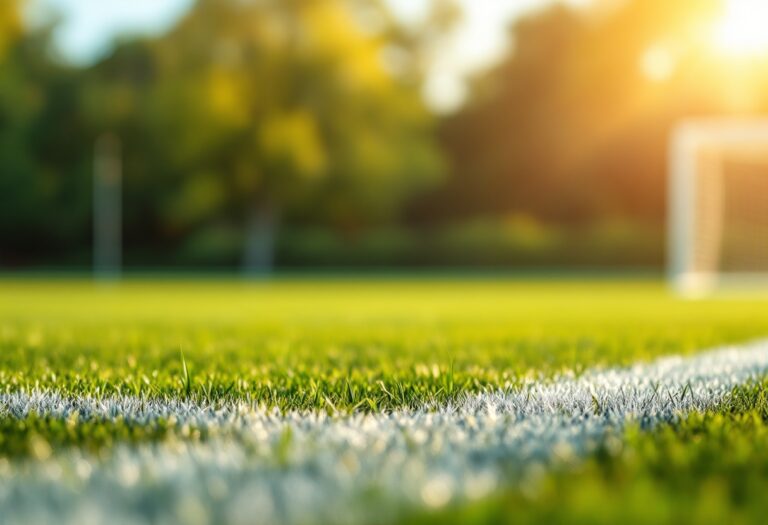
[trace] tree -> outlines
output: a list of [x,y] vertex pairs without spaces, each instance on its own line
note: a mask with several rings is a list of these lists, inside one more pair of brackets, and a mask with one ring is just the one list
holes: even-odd
[[[497,67],[475,79],[470,102],[459,114],[445,121],[441,135],[453,170],[447,184],[419,206],[422,219],[471,216],[481,214],[523,213],[554,224],[585,224],[618,217],[662,226],[665,198],[666,147],[671,127],[682,117],[759,111],[767,109],[768,63],[765,59],[726,63],[712,54],[708,39],[721,2],[714,0],[627,0],[595,4],[582,10],[559,5],[523,17],[510,29],[510,53]],[[656,49],[671,65],[666,78],[651,78],[642,68],[647,52]],[[734,87],[741,93],[748,86],[747,95],[734,104]]]
[[4,58],[7,51],[20,37],[22,33],[22,24],[19,3],[15,0],[5,0],[0,6],[0,59]]
[[346,225],[390,217],[410,193],[437,180],[442,164],[432,136],[432,118],[419,99],[419,80],[412,69],[398,70],[385,60],[396,44],[385,9],[373,3],[341,0],[285,1],[202,0],[166,35],[141,45],[136,42],[119,46],[114,55],[95,68],[97,83],[93,85],[95,108],[124,104],[123,114],[101,115],[103,128],[119,128],[126,134],[126,178],[132,176],[129,164],[154,174],[156,194],[152,197],[167,228],[182,233],[222,221],[238,225],[245,233],[243,263],[248,272],[268,272],[272,267],[275,231],[281,219],[295,217]]
[[54,61],[50,52],[52,26],[42,26],[31,29],[22,24],[20,1],[5,1],[0,8],[0,200],[0,242],[3,263],[21,263],[42,253],[59,259],[71,246],[87,243],[89,207],[87,169],[80,154],[84,124],[78,113],[77,78],[74,70]]

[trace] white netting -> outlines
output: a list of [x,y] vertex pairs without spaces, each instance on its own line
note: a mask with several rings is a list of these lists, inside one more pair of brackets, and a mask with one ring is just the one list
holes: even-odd
[[749,159],[735,158],[723,163],[723,225],[719,271],[727,273],[768,273],[768,151],[762,159],[755,158]]

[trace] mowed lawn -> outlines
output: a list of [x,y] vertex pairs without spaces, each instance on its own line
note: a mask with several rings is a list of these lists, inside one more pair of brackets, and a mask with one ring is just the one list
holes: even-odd
[[[70,280],[0,280],[0,392],[54,392],[67,396],[179,399],[221,406],[241,402],[282,411],[320,411],[331,415],[439,407],[475,393],[515,390],[521,383],[575,374],[591,368],[627,365],[671,354],[686,354],[721,345],[768,337],[768,297],[756,294],[723,296],[697,301],[677,299],[658,281],[587,280],[415,279],[297,279],[266,282],[133,280],[112,285]],[[719,408],[703,414],[682,414],[675,421],[647,430],[631,427],[618,443],[560,469],[533,469],[479,501],[453,503],[443,509],[413,509],[405,518],[417,522],[583,521],[749,522],[759,520],[768,509],[764,495],[768,485],[768,413],[762,384],[743,386]],[[42,442],[47,456],[76,447],[102,455],[118,444],[193,438],[175,431],[172,422],[145,428],[116,421],[60,422],[40,415],[19,419],[0,409],[0,470],[13,469],[18,462],[36,460]]]

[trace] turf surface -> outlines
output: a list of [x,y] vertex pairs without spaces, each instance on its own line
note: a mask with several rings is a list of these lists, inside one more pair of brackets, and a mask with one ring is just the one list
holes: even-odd
[[523,377],[545,376],[602,365],[627,364],[667,354],[685,353],[727,342],[743,341],[768,334],[768,302],[754,298],[693,302],[673,299],[660,284],[645,282],[442,282],[297,281],[247,285],[241,283],[137,282],[109,288],[74,282],[0,282],[0,384],[5,391],[37,387],[71,394],[177,396],[250,398],[267,405],[287,409],[382,410],[450,399],[461,393],[514,385]]
[[[514,388],[526,380],[581,372],[588,368],[628,364],[668,354],[684,354],[725,343],[742,342],[768,335],[768,300],[759,296],[723,297],[701,302],[675,299],[657,282],[622,282],[412,281],[300,280],[265,283],[136,281],[116,286],[96,286],[84,281],[0,281],[0,391],[42,390],[69,396],[105,397],[123,395],[153,399],[179,399],[218,404],[245,402],[286,410],[317,410],[330,413],[371,412],[444,404],[468,394]],[[765,396],[761,387],[745,387],[718,410],[693,415],[648,432],[631,429],[620,447],[563,470],[540,472],[488,499],[438,514],[414,514],[413,520],[497,522],[528,520],[686,521],[685,516],[715,522],[724,515],[747,520],[759,518],[766,507],[758,496],[768,485],[763,479],[768,468]],[[151,426],[133,425],[117,420],[80,422],[35,416],[20,419],[0,414],[0,462],[10,465],[41,452],[71,447],[103,452],[116,444],[166,440],[172,426],[163,421]]]
[[764,496],[768,488],[768,385],[762,383],[737,389],[732,398],[718,410],[691,414],[674,423],[664,425],[650,432],[634,427],[627,430],[624,438],[580,464],[545,474],[537,470],[516,486],[477,503],[450,508],[438,513],[418,514],[407,522],[413,524],[478,523],[656,523],[739,524],[764,523],[768,505]]

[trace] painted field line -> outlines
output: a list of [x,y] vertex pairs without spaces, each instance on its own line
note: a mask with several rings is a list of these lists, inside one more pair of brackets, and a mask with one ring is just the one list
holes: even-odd
[[32,411],[58,418],[121,418],[143,425],[155,419],[174,417],[179,426],[205,427],[213,437],[204,443],[180,440],[134,447],[118,446],[99,460],[76,450],[56,453],[44,460],[0,461],[0,514],[8,524],[23,523],[350,523],[395,521],[405,508],[443,506],[448,502],[482,497],[499,486],[519,483],[528,488],[544,467],[571,463],[600,447],[620,446],[622,429],[632,421],[649,427],[683,413],[717,407],[734,387],[768,374],[768,340],[739,347],[710,350],[691,357],[671,357],[627,368],[589,371],[583,375],[530,384],[517,391],[470,396],[453,405],[382,414],[331,417],[321,413],[287,413],[242,406],[215,408],[177,401],[163,402],[132,399],[67,399],[53,393],[0,394],[0,410],[8,417],[24,417]]

